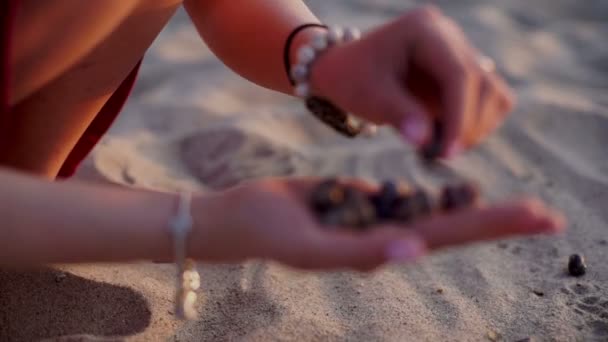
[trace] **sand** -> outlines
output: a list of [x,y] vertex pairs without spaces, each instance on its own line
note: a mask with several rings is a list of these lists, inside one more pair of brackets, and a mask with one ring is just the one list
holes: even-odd
[[[207,191],[229,187],[243,180],[272,175],[345,175],[377,180],[387,178],[406,179],[430,187],[453,177],[472,178],[480,182],[490,199],[501,199],[524,193],[535,194],[564,211],[570,222],[567,233],[556,237],[520,238],[441,251],[414,265],[388,267],[367,275],[355,273],[301,273],[274,263],[249,262],[237,265],[201,265],[203,304],[196,322],[178,322],[172,314],[173,266],[147,263],[116,265],[58,265],[38,271],[0,273],[0,341],[274,341],[515,341],[529,337],[536,341],[608,341],[608,213],[608,149],[608,1],[574,0],[442,1],[435,2],[460,23],[477,46],[494,58],[519,95],[519,105],[500,132],[474,151],[453,161],[452,171],[432,175],[418,165],[411,149],[403,145],[392,131],[384,128],[373,140],[341,138],[312,118],[298,101],[248,83],[222,65],[202,43],[181,9],[150,49],[134,92],[120,119],[90,157],[78,177],[145,188],[171,190],[186,188]],[[398,15],[414,3],[402,0],[312,0],[307,2],[326,21],[369,28]],[[565,267],[570,253],[584,253],[590,268],[582,279],[566,276]]]

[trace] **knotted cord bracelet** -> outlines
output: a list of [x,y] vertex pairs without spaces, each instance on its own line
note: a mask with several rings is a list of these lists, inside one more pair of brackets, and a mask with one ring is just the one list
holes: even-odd
[[[368,136],[374,135],[377,129],[376,125],[360,120],[334,105],[330,100],[314,94],[309,82],[311,69],[318,57],[331,47],[359,39],[361,35],[359,30],[351,28],[331,27],[326,32],[315,34],[309,43],[301,46],[297,49],[296,63],[290,68],[286,67],[290,81],[294,87],[294,94],[304,100],[307,108],[314,116],[340,133],[348,137],[354,137],[362,134]],[[286,46],[286,66],[289,61],[288,54],[292,40],[298,32],[307,27],[326,27],[325,25],[311,24],[306,24],[295,29],[289,37]]]
[[291,73],[290,52],[293,41],[297,35],[297,34],[306,29],[315,27],[320,28],[329,29],[327,25],[312,23],[308,23],[299,26],[294,29],[289,35],[286,41],[284,48],[283,55],[285,71],[289,81],[292,86],[295,86],[295,82],[292,77]]

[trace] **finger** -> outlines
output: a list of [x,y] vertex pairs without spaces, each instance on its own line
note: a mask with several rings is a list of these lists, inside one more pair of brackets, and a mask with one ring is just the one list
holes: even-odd
[[[469,126],[469,131],[466,137],[466,147],[469,148],[483,140],[484,137],[488,135],[498,127],[511,109],[513,104],[512,95],[506,84],[497,73],[494,61],[490,58],[484,55],[461,34],[463,44],[468,47],[468,59],[471,66],[479,76],[479,94],[477,98],[477,105],[474,119]],[[452,26],[456,26],[453,22]]]
[[376,113],[375,117],[380,118],[383,122],[379,123],[389,124],[398,129],[405,140],[417,147],[424,145],[429,138],[430,132],[430,117],[424,108],[412,94],[407,91],[399,79],[396,78],[386,82],[384,87],[378,87],[372,92],[371,101],[372,110]]
[[512,111],[516,104],[516,97],[512,90],[501,76],[496,73],[492,73],[491,75],[493,82],[499,96],[500,104],[500,112],[502,113],[503,117],[507,115]]
[[364,233],[351,233],[347,230],[341,231],[321,232],[312,247],[313,250],[306,253],[309,257],[297,266],[308,268],[321,268],[325,269],[350,268],[365,271],[371,270],[387,262],[411,262],[425,254],[426,248],[422,239],[414,234],[397,228],[380,228]]
[[479,143],[488,132],[493,124],[500,119],[498,116],[498,96],[491,81],[488,76],[483,76],[481,83],[477,103],[477,108],[475,116],[470,125],[469,131],[466,136],[466,143],[465,147],[469,148]]
[[504,122],[514,105],[514,96],[511,92],[506,84],[496,73],[492,72],[487,74],[484,81],[485,94],[480,95],[480,103],[478,125],[476,131],[470,144],[477,144],[486,137],[497,129]]
[[497,120],[490,121],[484,128],[485,132],[485,135],[487,135],[494,131],[498,129],[505,120],[507,116],[511,113],[516,103],[516,97],[503,79],[494,73],[492,75],[495,87],[498,90],[496,91],[497,97]]
[[436,216],[418,224],[412,227],[416,233],[423,237],[430,249],[439,248],[452,245],[457,245],[479,241],[503,238],[509,236],[559,232],[563,228],[565,220],[562,215],[548,208],[539,201],[529,199],[499,206],[462,210],[453,214]]
[[413,55],[414,63],[421,65],[439,81],[440,85],[442,110],[440,114],[445,124],[444,148],[443,155],[451,155],[456,153],[460,147],[458,143],[466,128],[467,116],[474,111],[475,99],[478,93],[478,81],[467,60],[466,47],[448,39],[452,35],[444,32],[445,28],[439,24],[430,26],[414,48]]

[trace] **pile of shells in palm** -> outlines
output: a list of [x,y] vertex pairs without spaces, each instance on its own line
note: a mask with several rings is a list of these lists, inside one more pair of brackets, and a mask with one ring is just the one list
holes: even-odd
[[378,191],[371,193],[362,190],[354,186],[341,183],[336,179],[331,178],[319,183],[312,193],[310,200],[311,209],[322,225],[336,226],[359,229],[364,229],[377,224],[390,223],[406,224],[431,215],[438,212],[447,212],[473,206],[478,201],[479,195],[477,187],[470,183],[450,184],[443,187],[437,196],[422,188],[411,187],[407,184],[390,181],[384,181]]

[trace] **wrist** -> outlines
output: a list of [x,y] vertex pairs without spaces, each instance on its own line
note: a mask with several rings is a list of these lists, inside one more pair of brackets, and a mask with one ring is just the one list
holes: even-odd
[[[305,101],[307,109],[320,120],[338,132],[351,138],[362,134],[369,137],[375,135],[376,126],[359,119],[333,103],[339,91],[324,92],[323,88],[330,84],[338,82],[331,82],[332,76],[327,79],[323,72],[319,72],[319,62],[326,64],[333,59],[328,58],[328,54],[335,53],[336,47],[359,39],[361,35],[359,30],[352,28],[343,29],[339,27],[334,27],[323,32],[313,32],[311,38],[298,47],[295,59],[288,71],[294,86],[294,94]],[[333,74],[331,64],[325,73]],[[334,58],[338,63],[343,62]]]
[[187,252],[189,256],[197,260],[206,261],[217,260],[222,261],[224,252],[226,251],[226,238],[222,236],[222,232],[227,231],[224,229],[225,215],[228,214],[222,200],[222,194],[199,194],[192,197],[191,213],[193,220],[193,226],[187,244]]
[[134,215],[146,217],[149,222],[141,224],[141,227],[144,231],[132,242],[132,246],[139,246],[139,248],[133,248],[134,258],[141,258],[154,260],[158,262],[172,262],[174,258],[172,237],[169,227],[170,219],[175,215],[175,211],[177,200],[176,194],[166,193],[158,192],[160,193],[152,193],[139,203],[133,210]]
[[192,200],[192,213],[194,224],[188,249],[193,258],[207,262],[238,262],[251,258],[259,256],[261,245],[255,242],[259,236],[255,230],[256,222],[254,217],[250,216],[248,210],[256,200],[250,191],[245,188],[238,188],[230,190],[202,195]]

